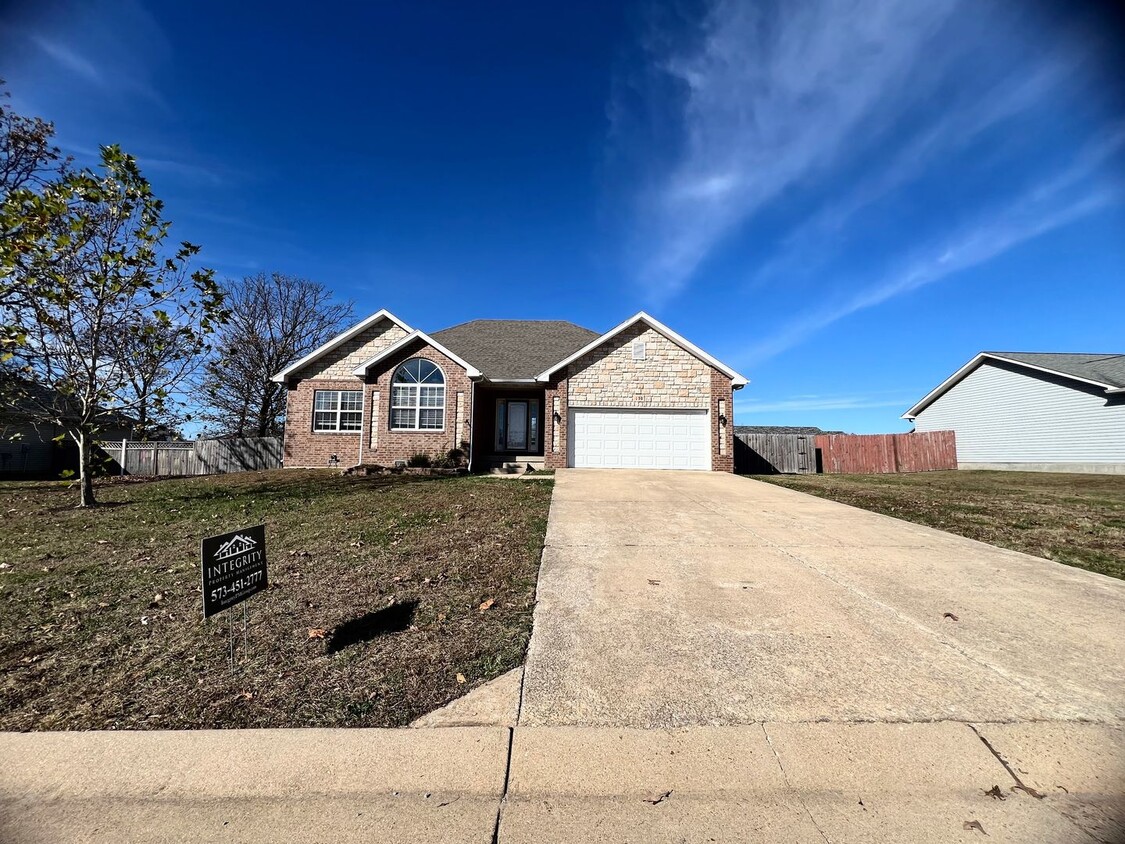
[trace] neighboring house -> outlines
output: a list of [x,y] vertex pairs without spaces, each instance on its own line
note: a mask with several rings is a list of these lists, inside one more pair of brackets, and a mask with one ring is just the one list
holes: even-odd
[[504,465],[543,467],[621,467],[733,471],[731,431],[732,391],[747,384],[745,378],[648,315],[640,312],[603,335],[564,321],[475,320],[427,336],[383,309],[273,376],[288,387],[284,456],[286,467],[370,464],[392,465],[420,452],[436,457],[461,449],[474,471]]
[[917,431],[954,430],[956,434],[959,467],[1056,471],[1125,473],[1125,354],[1099,354],[981,352],[902,416],[914,422]]
[[[0,410],[0,475],[56,476],[63,469],[77,469],[76,446],[62,427],[48,423],[39,423],[27,421],[35,415],[36,403],[26,402],[13,409]],[[116,411],[107,410],[99,414],[99,439],[120,440],[130,438],[137,423],[126,415]],[[60,394],[52,393],[49,388],[25,382],[23,389],[33,389],[41,405],[61,404],[66,401]]]

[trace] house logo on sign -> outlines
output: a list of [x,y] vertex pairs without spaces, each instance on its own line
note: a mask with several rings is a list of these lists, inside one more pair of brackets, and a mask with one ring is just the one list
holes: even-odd
[[249,536],[239,534],[235,536],[220,546],[215,553],[214,558],[216,561],[226,559],[247,553],[255,548],[257,544],[256,540]]

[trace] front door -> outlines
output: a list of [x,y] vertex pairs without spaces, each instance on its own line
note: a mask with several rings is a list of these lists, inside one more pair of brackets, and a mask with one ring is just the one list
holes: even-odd
[[508,400],[507,405],[507,431],[506,444],[508,449],[516,451],[528,449],[528,402]]

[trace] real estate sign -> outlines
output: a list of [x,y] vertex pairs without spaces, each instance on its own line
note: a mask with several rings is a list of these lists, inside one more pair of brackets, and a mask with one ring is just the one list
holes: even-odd
[[265,546],[265,525],[260,525],[202,539],[201,556],[204,618],[209,617],[241,602],[267,587],[266,551]]

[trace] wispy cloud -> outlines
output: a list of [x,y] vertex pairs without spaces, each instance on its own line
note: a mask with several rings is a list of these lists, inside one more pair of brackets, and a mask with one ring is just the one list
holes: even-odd
[[41,35],[31,35],[30,40],[35,44],[46,54],[64,68],[77,74],[89,81],[99,85],[105,84],[105,80],[103,75],[94,64],[73,49],[61,43]]
[[766,4],[721,0],[710,10],[699,45],[664,57],[661,68],[679,83],[684,96],[681,114],[685,136],[682,158],[640,201],[636,274],[651,299],[663,299],[681,290],[708,255],[725,236],[786,190],[855,150],[857,138],[870,138],[888,124],[894,105],[917,80],[919,60],[933,61],[934,51],[925,47],[958,6],[957,0],[931,0],[925,3],[873,0],[781,4],[785,14],[768,14]]
[[1014,68],[999,81],[941,110],[935,118],[894,150],[881,166],[835,196],[805,220],[785,239],[778,254],[757,268],[753,278],[758,285],[798,273],[808,273],[833,258],[832,239],[847,228],[864,210],[927,174],[938,161],[967,147],[982,134],[1042,102],[1045,97],[1058,92],[1075,71],[1080,58],[1062,50],[1057,55],[1043,57],[1041,65],[1028,72],[1022,66]]
[[990,260],[1021,244],[1074,221],[1122,198],[1122,185],[1117,182],[1091,179],[1104,162],[1125,146],[1125,128],[1120,128],[1088,145],[1071,165],[1027,190],[1003,206],[963,227],[946,239],[935,242],[888,274],[866,283],[860,280],[857,291],[791,321],[744,352],[739,362],[743,366],[753,365],[801,342],[818,331],[846,317]]

